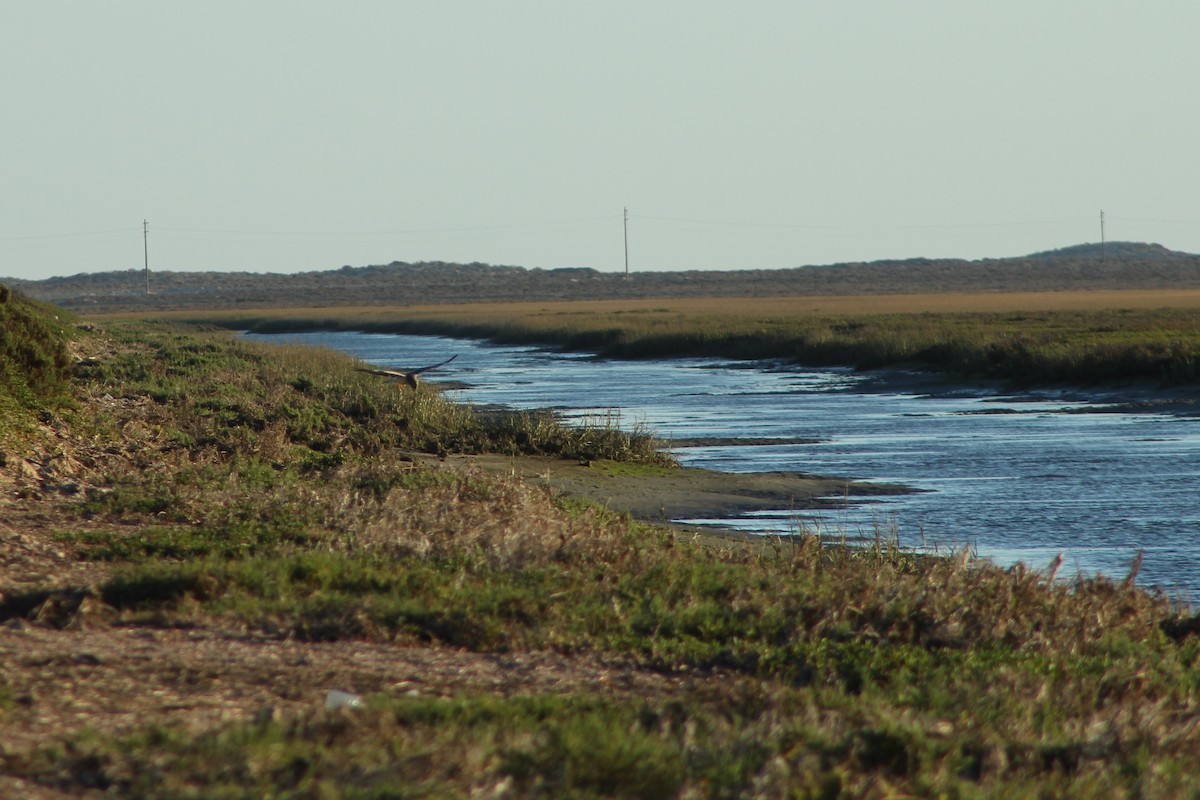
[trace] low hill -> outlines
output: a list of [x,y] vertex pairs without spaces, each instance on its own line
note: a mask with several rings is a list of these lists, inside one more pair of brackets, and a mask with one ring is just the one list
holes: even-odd
[[1127,242],[1110,242],[1108,243],[1085,243],[1032,254],[1027,258],[1034,259],[1091,259],[1135,260],[1139,261],[1156,260],[1177,260],[1192,257],[1188,254],[1171,250],[1158,244]]
[[73,310],[106,311],[441,303],[480,301],[645,298],[664,297],[889,294],[944,292],[983,292],[1200,288],[1200,255],[1172,251],[1157,244],[1115,242],[1103,244],[1084,244],[1012,258],[974,260],[917,258],[763,270],[608,273],[586,268],[548,269],[440,262],[396,263],[291,274],[236,272],[150,272],[150,295],[143,270],[86,273],[37,281],[9,280],[10,284],[30,296]]

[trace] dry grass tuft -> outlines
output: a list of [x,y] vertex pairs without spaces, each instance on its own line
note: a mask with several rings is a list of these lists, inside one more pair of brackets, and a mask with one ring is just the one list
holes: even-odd
[[454,558],[467,555],[481,559],[491,569],[518,569],[571,558],[585,552],[607,551],[628,525],[595,507],[566,511],[547,488],[530,486],[516,479],[468,472],[455,474],[448,481],[411,491],[394,491],[371,509],[369,517],[353,541],[353,546],[399,558],[415,557],[437,559]]

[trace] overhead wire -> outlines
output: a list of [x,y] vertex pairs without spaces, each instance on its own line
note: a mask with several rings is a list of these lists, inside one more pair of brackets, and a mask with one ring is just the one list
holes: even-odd
[[[272,228],[212,228],[155,226],[155,234],[179,234],[213,236],[282,237],[327,237],[350,238],[367,237],[469,235],[547,228],[551,229],[589,227],[597,223],[610,223],[622,220],[622,213],[577,218],[485,225],[370,229],[318,229],[292,230]],[[663,223],[808,231],[847,231],[851,232],[1003,228],[1046,225],[1091,224],[1091,218],[1033,219],[974,222],[896,223],[881,224],[860,222],[842,223],[780,222],[756,220],[735,220],[686,217],[632,212],[627,219],[638,222]],[[142,228],[131,227],[100,230],[0,236],[0,242],[28,242],[120,234],[141,236]],[[1109,215],[1109,222],[1129,222],[1190,225],[1200,224],[1200,220],[1173,220],[1132,217],[1116,217]]]
[[[621,221],[624,214],[614,213],[584,217],[483,225],[363,229],[315,229],[294,230],[271,228],[213,228],[156,226],[155,232],[258,236],[346,236],[393,236],[468,233],[553,227]],[[635,211],[628,215],[628,219],[640,221],[807,230],[889,230],[1012,227],[1069,224],[1092,221],[1091,217],[1072,217],[1052,219],[1030,219],[966,222],[890,223],[883,224],[858,221],[844,223],[714,219],[656,214],[640,214]],[[53,232],[49,233],[0,236],[0,242],[46,240],[115,234],[140,235],[143,228],[133,226],[98,230]],[[1169,219],[1115,216],[1108,214],[1108,220],[1115,221],[1191,225],[1200,225],[1200,219]]]
[[158,231],[188,233],[223,234],[261,236],[372,236],[420,235],[431,234],[508,230],[575,224],[610,220],[612,216],[597,216],[593,217],[537,222],[490,225],[362,230],[258,230],[236,229],[214,229],[159,227]]
[[970,228],[1011,227],[1031,225],[1046,225],[1075,224],[1085,220],[1079,218],[969,223],[917,223],[913,224],[813,223],[738,221],[686,218],[650,215],[631,215],[631,218],[657,221],[680,222],[695,224],[795,229],[802,230],[918,230],[946,228]]
[[142,228],[124,228],[93,231],[71,232],[60,232],[45,234],[35,234],[15,236],[0,237],[0,242],[40,240],[70,238],[75,238],[98,235],[103,235],[120,233],[124,234],[135,233],[140,234]]
[[[641,228],[645,235],[680,233],[719,235],[741,231],[818,239],[870,238],[881,239],[905,239],[936,231],[954,239],[975,232],[1066,226],[1089,231],[1095,220],[1091,217],[1020,219],[968,222],[876,223],[859,220],[838,223],[822,222],[720,219],[630,211],[627,219],[622,211],[609,214],[484,225],[341,229],[288,229],[271,227],[219,228],[161,225],[153,227],[154,238],[213,243],[268,239],[341,242],[442,242],[545,235],[594,230],[620,225],[623,219]],[[11,251],[47,247],[87,245],[144,237],[142,226],[0,236],[0,248]],[[1106,219],[1112,228],[1143,229],[1150,225],[1200,226],[1200,220],[1129,217],[1109,214]]]

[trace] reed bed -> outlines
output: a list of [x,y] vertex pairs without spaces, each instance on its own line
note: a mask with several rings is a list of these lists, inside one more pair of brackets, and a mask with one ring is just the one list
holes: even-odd
[[206,322],[263,332],[312,329],[341,329],[483,338],[502,343],[544,343],[621,358],[708,356],[742,359],[780,359],[807,365],[849,365],[864,369],[891,367],[919,368],[968,379],[999,379],[1021,385],[1062,384],[1089,386],[1142,382],[1166,386],[1193,384],[1197,379],[1197,354],[1200,349],[1200,292],[1129,291],[1023,294],[862,296],[849,298],[781,298],[485,304],[426,307],[293,309],[203,315]]

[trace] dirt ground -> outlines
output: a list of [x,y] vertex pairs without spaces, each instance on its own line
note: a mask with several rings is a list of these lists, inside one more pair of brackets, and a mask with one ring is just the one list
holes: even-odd
[[[479,654],[440,647],[412,647],[363,642],[312,643],[276,638],[243,629],[175,628],[115,623],[109,610],[86,593],[86,588],[107,577],[108,564],[78,561],[53,535],[71,526],[71,518],[59,506],[69,495],[62,490],[61,467],[10,460],[0,471],[0,599],[39,587],[70,586],[83,591],[83,600],[49,601],[31,613],[0,620],[0,676],[11,706],[0,714],[0,797],[56,798],[52,788],[27,784],[3,773],[3,759],[88,729],[115,736],[155,722],[201,730],[225,723],[322,707],[331,689],[360,694],[386,692],[449,695],[465,692],[513,693],[592,692],[645,696],[683,691],[708,676],[654,671],[593,656],[568,656],[552,653]],[[757,508],[809,508],[846,497],[901,490],[799,474],[732,475],[681,468],[626,472],[614,465],[585,465],[560,459],[492,456],[452,456],[444,460],[428,457],[440,469],[478,468],[515,475],[572,496],[586,497],[646,521],[663,523],[679,517],[720,516]],[[55,491],[29,490],[47,485],[60,487]]]
[[[89,630],[87,623],[59,631],[22,620],[11,620],[0,629],[0,658],[17,705],[0,722],[0,758],[56,741],[66,734],[87,729],[115,736],[153,723],[177,725],[199,732],[226,723],[275,718],[324,707],[331,691],[439,696],[484,692],[502,696],[541,693],[589,693],[652,697],[688,691],[703,676],[647,671],[585,655],[568,657],[550,653],[479,654],[440,647],[402,647],[362,642],[312,643],[273,639],[245,631],[104,626]],[[54,790],[5,775],[0,765],[0,797],[52,798],[61,796]]]

